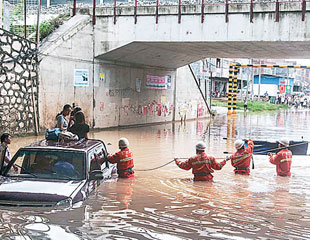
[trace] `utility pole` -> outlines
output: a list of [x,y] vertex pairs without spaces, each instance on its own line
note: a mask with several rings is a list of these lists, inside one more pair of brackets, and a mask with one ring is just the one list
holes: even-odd
[[212,70],[210,73],[210,79],[209,77],[210,82],[209,86],[210,90],[209,88],[210,100],[209,98],[210,103],[209,101],[210,108],[211,110],[211,106],[212,94]]
[[[254,100],[254,70],[252,66],[251,71],[251,100]],[[253,64],[253,57],[251,60],[251,64]]]
[[241,87],[240,96],[241,94],[241,102],[243,99],[243,86],[244,88],[243,81],[243,77],[244,73],[243,75],[243,69],[240,69],[240,73]]
[[[258,101],[260,101],[260,92],[261,78],[261,71],[262,73],[261,69],[262,69],[260,66],[259,71],[259,79],[258,94]],[[261,64],[261,60],[259,60],[259,64]]]
[[38,5],[37,18],[37,22],[36,37],[36,45],[38,49],[39,40],[40,31],[39,33],[40,24],[40,19],[41,5],[41,1],[43,0],[38,0]]
[[[247,80],[246,93],[246,99],[248,99],[248,91],[249,83],[249,79],[250,75],[248,70],[246,76],[247,76]],[[249,69],[248,67],[247,70]]]
[[0,28],[3,28],[3,0],[0,0]]
[[27,38],[27,22],[26,24],[27,16],[27,4],[26,0],[24,0],[24,38]]

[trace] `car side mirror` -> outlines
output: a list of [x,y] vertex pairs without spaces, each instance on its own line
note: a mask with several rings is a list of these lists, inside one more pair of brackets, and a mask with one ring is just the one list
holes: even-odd
[[103,178],[103,172],[102,174],[101,170],[94,170],[90,172],[89,180],[102,180]]

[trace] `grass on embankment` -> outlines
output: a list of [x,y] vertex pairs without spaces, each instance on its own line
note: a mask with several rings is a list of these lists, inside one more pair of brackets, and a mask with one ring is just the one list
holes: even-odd
[[[261,101],[252,101],[250,100],[249,99],[247,109],[248,107],[248,111],[255,112],[266,111],[270,111],[282,109],[287,109],[290,107],[287,105],[278,105],[265,102]],[[227,107],[227,100],[212,100],[212,106],[218,106]],[[244,109],[244,105],[243,102],[237,102],[237,106],[235,107],[239,110],[243,110]]]

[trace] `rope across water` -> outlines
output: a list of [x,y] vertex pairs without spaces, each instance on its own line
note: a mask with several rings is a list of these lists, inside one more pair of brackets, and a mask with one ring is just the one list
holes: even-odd
[[[146,169],[137,169],[134,171],[150,171],[158,169],[170,164],[171,163],[175,161],[175,159],[189,159],[187,158],[176,158],[164,164],[157,167]],[[256,152],[254,153],[256,154],[263,153],[272,151],[277,150],[279,150],[287,148],[288,147],[279,147],[277,148],[272,149]],[[304,144],[308,144],[308,142],[304,142],[306,143],[301,143],[290,145],[290,147],[295,146],[301,145]],[[226,154],[230,154],[232,153],[226,152],[223,153]],[[226,159],[224,158],[216,158],[219,159]],[[254,166],[253,167],[254,169]]]
[[[137,169],[134,171],[150,171],[158,169],[163,167],[175,161],[175,159],[190,159],[188,158],[174,158],[174,159],[164,164],[154,168],[146,169]],[[224,158],[216,158],[219,159],[226,159]]]

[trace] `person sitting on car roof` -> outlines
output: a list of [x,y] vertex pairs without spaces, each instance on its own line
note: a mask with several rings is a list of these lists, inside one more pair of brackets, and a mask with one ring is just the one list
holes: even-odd
[[75,122],[73,126],[68,129],[68,131],[69,131],[77,135],[78,135],[79,139],[86,138],[84,139],[88,139],[89,125],[85,123],[85,117],[83,113],[83,112],[80,111],[75,114]]
[[111,156],[107,157],[109,162],[113,163],[117,163],[117,171],[120,178],[127,178],[134,177],[134,172],[133,168],[134,166],[133,159],[133,155],[131,151],[129,150],[128,145],[129,147],[129,142],[127,138],[120,138],[119,141],[119,147],[120,151]]
[[62,130],[67,130],[68,126],[68,123],[66,117],[71,114],[72,109],[71,105],[67,104],[65,106],[64,104],[63,110],[59,113],[57,114],[56,119],[56,126],[54,127],[59,128]]

